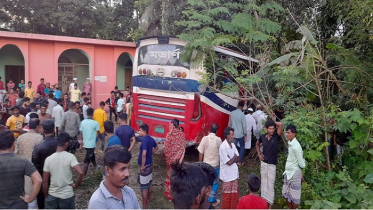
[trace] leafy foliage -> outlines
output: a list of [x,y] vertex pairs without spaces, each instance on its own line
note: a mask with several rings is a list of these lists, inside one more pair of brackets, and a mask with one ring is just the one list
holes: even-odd
[[130,31],[137,29],[138,21],[133,17],[134,7],[134,0],[128,0],[114,1],[112,6],[106,0],[82,0],[78,1],[72,0],[46,0],[30,1],[20,0],[16,1],[6,0],[1,3],[3,9],[0,14],[0,19],[7,22],[6,27],[11,31],[57,35],[91,38],[96,38],[118,40],[131,40]]

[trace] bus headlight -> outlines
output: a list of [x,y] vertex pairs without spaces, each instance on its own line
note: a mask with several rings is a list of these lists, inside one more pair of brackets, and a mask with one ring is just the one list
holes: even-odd
[[151,75],[152,73],[153,72],[149,69],[146,71],[147,75]]
[[183,77],[181,78],[186,78],[186,74],[187,75],[184,71],[181,76]]
[[165,74],[165,70],[163,68],[159,68],[157,71],[157,75],[159,76],[163,76]]
[[176,71],[172,71],[171,74],[172,77],[176,77],[177,73]]

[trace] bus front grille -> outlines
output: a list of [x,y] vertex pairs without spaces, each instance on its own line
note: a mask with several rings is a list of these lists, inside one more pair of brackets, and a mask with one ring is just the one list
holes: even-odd
[[173,119],[178,119],[180,122],[180,124],[184,124],[186,113],[186,109],[187,101],[183,99],[171,98],[156,96],[147,95],[139,94],[138,97],[138,114],[139,118],[141,118],[161,121],[165,122],[169,122]]

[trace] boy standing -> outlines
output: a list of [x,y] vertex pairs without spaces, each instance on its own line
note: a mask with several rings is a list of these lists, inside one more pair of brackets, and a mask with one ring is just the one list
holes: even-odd
[[18,86],[21,90],[22,91],[26,90],[25,89],[25,83],[23,79],[22,79],[18,85]]
[[79,99],[81,92],[78,88],[77,84],[74,84],[74,89],[70,90],[71,96],[70,101],[74,102],[79,101]]
[[87,119],[87,109],[90,107],[88,105],[90,101],[89,98],[85,97],[84,98],[84,104],[82,108],[83,114],[84,119]]
[[14,84],[13,80],[9,80],[8,85],[7,83],[8,92],[10,92],[10,90],[15,88],[15,82]]
[[29,87],[25,88],[24,92],[26,97],[30,98],[30,99],[31,104],[34,100],[34,94],[35,92],[33,88],[32,87],[32,82],[30,81],[28,82],[28,86]]
[[123,97],[124,97],[123,93],[119,93],[120,97],[120,99],[118,99],[117,104],[117,112],[119,116],[125,109],[124,104],[125,106],[125,102]]
[[149,127],[147,124],[142,124],[139,128],[139,135],[143,138],[142,142],[140,146],[140,150],[138,159],[138,163],[140,167],[140,171],[138,181],[140,185],[141,192],[143,203],[143,209],[146,209],[150,201],[150,199],[152,191],[152,175],[153,167],[152,158],[152,154],[158,150],[158,149],[157,145],[155,141],[152,137],[148,135]]
[[16,101],[18,97],[18,93],[16,92],[12,89],[9,90],[10,93],[8,97],[9,101],[11,102],[11,106],[15,106],[16,105]]
[[[98,122],[98,123],[100,127],[100,134],[103,138],[104,140],[102,142],[101,146],[101,150],[104,150],[105,142],[104,133],[105,129],[104,128],[104,124],[107,120],[106,112],[104,110],[105,104],[102,100],[99,105],[101,106],[94,111],[93,119]],[[113,132],[111,133],[114,133],[114,129]]]
[[21,109],[17,106],[13,106],[11,109],[13,114],[11,117],[9,117],[6,123],[7,128],[14,132],[14,138],[18,138],[19,135],[23,133],[23,127],[25,123],[25,118],[24,116],[19,114],[20,110]]
[[59,128],[61,128],[61,123],[64,112],[62,105],[62,99],[58,98],[60,99],[57,99],[57,104],[53,109],[52,113],[52,117],[55,123],[56,129],[56,135],[60,134],[59,133]]
[[250,194],[242,197],[237,207],[237,209],[268,209],[268,205],[266,200],[260,197],[258,193],[259,189],[260,189],[261,181],[259,177],[255,174],[250,174],[248,180],[248,185],[250,192]]
[[83,143],[83,147],[84,147],[86,151],[86,155],[84,161],[84,176],[86,176],[88,169],[89,163],[92,162],[95,168],[96,166],[95,156],[94,152],[96,143],[96,136],[98,136],[102,141],[102,136],[98,135],[100,134],[100,128],[98,122],[97,122],[92,119],[94,110],[92,109],[94,108],[88,108],[87,111],[87,119],[83,120],[81,124],[79,129],[82,133]]
[[[81,184],[83,177],[83,172],[76,158],[73,154],[67,152],[69,145],[70,136],[66,133],[61,133],[57,139],[57,149],[55,153],[46,158],[43,170],[43,192],[46,197],[45,201],[45,205],[46,209],[75,209],[75,198],[73,190],[77,188]],[[72,168],[79,173],[78,181],[74,185],[73,180]],[[49,177],[50,179],[50,186],[49,183]]]
[[41,92],[40,93],[41,96],[45,96],[44,91],[46,87],[44,83],[44,78],[41,78],[40,81],[40,83],[37,87],[37,92]]
[[111,121],[112,119],[112,114],[114,114],[115,118],[115,122],[117,122],[117,117],[118,117],[116,112],[115,105],[116,105],[115,100],[115,93],[116,92],[112,91],[111,92],[110,98],[107,99],[105,103],[109,106],[109,117]]

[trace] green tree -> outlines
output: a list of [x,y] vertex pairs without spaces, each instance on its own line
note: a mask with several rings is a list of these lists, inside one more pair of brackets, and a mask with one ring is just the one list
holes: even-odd
[[183,12],[186,8],[187,2],[186,0],[162,0],[164,1],[156,0],[138,0],[135,2],[135,6],[138,10],[141,21],[140,28],[143,32],[144,36],[159,35],[177,35],[182,32],[183,28],[175,24],[176,21],[184,20]]
[[[179,36],[182,39],[188,41],[186,55],[191,58],[194,50],[198,50],[200,55],[203,55],[205,67],[207,71],[203,82],[208,89],[226,94],[239,91],[239,88],[247,92],[248,96],[245,100],[250,100],[262,104],[269,113],[271,113],[269,107],[272,102],[266,82],[256,74],[259,69],[254,69],[252,63],[232,62],[223,62],[215,66],[217,56],[213,48],[215,46],[225,46],[251,56],[256,55],[261,60],[260,65],[270,56],[273,45],[276,41],[275,35],[280,32],[281,28],[277,23],[268,18],[283,13],[284,9],[279,5],[273,2],[258,2],[249,0],[237,2],[233,1],[212,0],[204,1],[188,0],[188,8],[184,13],[188,19],[176,23],[180,26],[185,27],[184,33]],[[231,85],[224,85],[221,75],[226,71],[233,78]],[[241,66],[239,71],[237,71],[237,65]]]
[[1,20],[7,23],[6,26],[11,31],[57,35],[91,38],[95,38],[117,40],[132,40],[130,32],[137,29],[138,25],[137,19],[134,15],[134,0],[128,0],[114,1],[112,6],[108,0],[82,0],[78,1],[72,0],[43,0],[33,1],[19,0],[15,1],[11,0],[5,0],[1,5],[4,9],[5,16],[0,15]]

